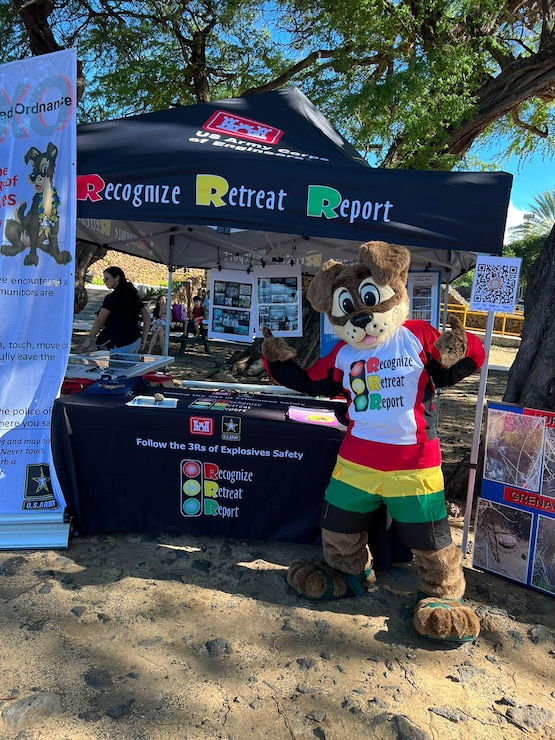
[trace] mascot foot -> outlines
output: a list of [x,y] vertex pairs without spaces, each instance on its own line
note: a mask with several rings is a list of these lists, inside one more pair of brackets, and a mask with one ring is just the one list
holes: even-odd
[[26,266],[30,266],[28,265],[34,266],[38,265],[38,255],[35,253],[30,253],[24,257],[23,264]]
[[295,561],[290,565],[287,575],[287,580],[290,586],[303,598],[318,600],[334,600],[363,595],[368,587],[376,580],[371,567],[357,575],[347,574],[332,568],[322,561],[318,561],[310,564],[303,561]]
[[480,624],[477,616],[471,608],[463,605],[462,600],[430,597],[422,593],[417,596],[417,602],[414,613],[414,626],[417,632],[431,639],[452,643],[465,643],[473,641],[480,633]]
[[26,248],[22,243],[21,246],[13,245],[2,245],[0,248],[0,254],[7,256],[14,256],[18,254]]
[[57,264],[65,265],[71,261],[71,256],[70,252],[66,250],[62,250],[54,254],[53,256]]

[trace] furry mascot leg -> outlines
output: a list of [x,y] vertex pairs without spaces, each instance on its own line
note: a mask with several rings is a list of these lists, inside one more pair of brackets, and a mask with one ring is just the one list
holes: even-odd
[[414,626],[417,632],[433,639],[459,643],[472,641],[478,636],[480,629],[479,619],[472,609],[463,605],[462,600],[465,589],[465,580],[461,561],[463,557],[458,547],[452,543],[446,547],[437,551],[424,551],[414,550],[414,565],[419,593],[414,615]]
[[354,534],[344,534],[322,529],[322,538],[324,561],[309,563],[302,561],[294,561],[288,569],[287,580],[300,596],[311,599],[334,600],[364,594],[367,587],[376,580],[372,568],[372,559],[368,546],[368,537],[366,532]]

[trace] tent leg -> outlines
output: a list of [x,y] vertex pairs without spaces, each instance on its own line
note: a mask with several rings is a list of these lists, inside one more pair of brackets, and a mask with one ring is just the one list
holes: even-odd
[[167,358],[169,355],[169,336],[171,324],[171,307],[172,285],[173,271],[174,269],[172,265],[169,265],[168,277],[167,300],[166,327],[164,343],[164,354]]

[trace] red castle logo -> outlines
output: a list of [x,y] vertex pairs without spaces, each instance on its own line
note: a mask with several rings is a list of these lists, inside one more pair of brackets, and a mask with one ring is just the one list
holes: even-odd
[[283,135],[283,131],[272,126],[255,121],[232,113],[228,111],[219,110],[214,113],[202,127],[209,132],[233,136],[250,141],[273,145],[277,144]]
[[189,431],[191,434],[202,435],[207,435],[211,436],[214,432],[214,421],[212,418],[200,417],[190,417],[189,424]]

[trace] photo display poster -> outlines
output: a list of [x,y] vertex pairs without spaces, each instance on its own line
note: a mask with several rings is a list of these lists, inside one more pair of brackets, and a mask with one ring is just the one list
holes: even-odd
[[555,413],[506,404],[489,402],[487,408],[484,465],[480,495],[476,504],[475,537],[473,555],[473,566],[555,596]]
[[409,315],[410,319],[424,320],[436,328],[439,328],[440,309],[440,271],[412,272],[409,271],[407,281],[407,288],[409,299]]
[[302,336],[302,290],[300,266],[273,266],[257,267],[248,273],[230,270],[212,271],[210,288],[211,304],[207,337],[248,343],[252,342],[254,336],[262,337],[262,326],[268,327],[274,336],[283,337]]

